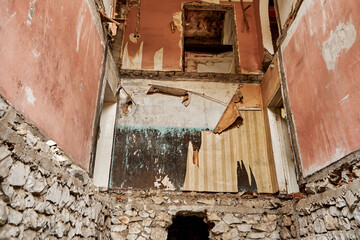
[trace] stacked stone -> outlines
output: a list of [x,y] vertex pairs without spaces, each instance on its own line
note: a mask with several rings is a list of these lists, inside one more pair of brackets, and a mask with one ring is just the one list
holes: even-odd
[[337,189],[340,185],[345,185],[350,182],[354,179],[360,178],[360,152],[358,152],[352,156],[348,156],[349,158],[352,157],[352,159],[350,162],[346,162],[325,175],[324,177],[318,180],[312,181],[307,182],[304,186],[304,191],[309,194],[318,194],[324,192],[328,190],[332,190]]
[[0,98],[0,206],[0,239],[48,239],[67,238],[105,239],[110,235],[110,231],[105,225],[105,220],[110,215],[106,203],[106,199],[100,194],[94,194],[95,190],[88,175],[80,168],[73,164],[70,160],[56,145],[53,141],[48,141],[33,127],[28,123],[10,106]]
[[321,194],[314,195],[299,201],[296,206],[299,217],[299,233],[300,237],[311,239],[315,237],[323,239],[360,239],[360,233],[359,229],[360,225],[360,206],[359,202],[360,198],[360,179],[356,179],[350,183],[333,190],[329,190]]
[[259,195],[248,193],[229,194],[217,193],[191,193],[156,191],[101,192],[95,187],[87,173],[77,166],[57,147],[55,142],[47,139],[0,97],[0,239],[133,239],[142,240],[147,239],[158,240],[167,239],[167,229],[172,223],[175,216],[182,212],[196,215],[200,213],[209,227],[209,239],[291,239],[295,238],[316,239],[360,239],[360,207],[359,203],[360,193],[360,166],[359,159],[355,159],[351,162],[334,171],[323,179],[306,184],[305,189],[310,195],[298,201],[290,199],[281,199],[274,195]]
[[236,239],[280,239],[280,229],[278,226],[279,218],[277,209],[282,206],[282,201],[278,199],[266,199],[259,197],[251,197],[251,199],[243,199],[235,194],[213,194],[169,193],[156,191],[140,192],[130,191],[116,197],[113,196],[111,205],[113,206],[111,213],[112,230],[111,235],[114,239],[151,239],[158,240],[167,239],[167,231],[176,215],[180,212],[190,214],[204,214],[204,221],[212,227],[209,232],[210,239],[221,239],[225,240]]

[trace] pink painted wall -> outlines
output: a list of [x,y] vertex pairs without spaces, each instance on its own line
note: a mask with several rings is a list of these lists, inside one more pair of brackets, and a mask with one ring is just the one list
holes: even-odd
[[12,104],[50,138],[57,142],[74,160],[86,170],[89,166],[92,132],[94,122],[103,54],[103,48],[86,0],[73,1],[69,0],[56,1],[36,0],[25,0],[21,1],[9,0],[3,2],[0,6],[0,93]]
[[311,174],[338,160],[348,154],[360,148],[360,83],[359,79],[360,71],[360,16],[357,12],[360,8],[360,1],[356,0],[340,1],[311,1],[305,0],[301,8],[308,7],[303,15],[301,10],[298,15],[299,21],[296,30],[290,28],[290,33],[294,32],[289,42],[285,41],[283,45],[283,58],[290,103],[294,120],[297,139],[304,176]]
[[[152,1],[141,1],[140,14],[140,24],[139,31],[140,37],[136,43],[130,42],[129,35],[135,33],[138,9],[137,6],[131,8],[128,13],[124,36],[124,45],[128,43],[128,52],[131,57],[135,56],[140,47],[141,42],[143,42],[143,48],[142,65],[141,69],[149,70],[154,69],[154,53],[162,47],[164,52],[163,57],[163,70],[181,70],[181,66],[180,62],[182,50],[178,44],[182,36],[178,28],[174,34],[170,29],[170,24],[173,20],[173,13],[181,11],[181,4],[184,2],[192,2],[189,0],[174,0],[170,1],[164,0],[154,0]],[[253,5],[247,10],[246,14],[251,30],[247,32],[245,26],[242,32],[243,18],[241,7],[239,2],[221,2],[221,4],[230,4],[235,6],[236,24],[237,24],[239,49],[240,55],[240,68],[247,71],[256,72],[261,71],[262,67],[263,49],[261,28],[259,12],[259,0],[254,0],[253,3],[244,2],[244,6]]]

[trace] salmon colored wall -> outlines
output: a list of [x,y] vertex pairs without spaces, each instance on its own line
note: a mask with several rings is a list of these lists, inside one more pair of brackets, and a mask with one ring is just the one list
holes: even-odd
[[287,83],[290,105],[292,111],[304,177],[311,174],[338,160],[348,154],[360,148],[360,83],[359,79],[360,71],[360,16],[357,11],[360,7],[360,1],[356,0],[340,1],[317,1],[305,0],[301,7],[297,18],[288,33],[289,40],[285,40],[282,47],[283,51],[283,59]]
[[[152,1],[141,1],[140,14],[140,24],[139,31],[140,37],[136,43],[130,41],[129,35],[135,33],[137,21],[137,16],[138,10],[137,6],[131,8],[128,13],[124,37],[124,47],[127,43],[127,48],[130,61],[137,61],[132,59],[139,51],[141,43],[143,43],[143,49],[141,59],[141,67],[137,68],[148,70],[154,69],[154,53],[163,47],[163,70],[181,70],[182,42],[180,42],[182,35],[178,28],[174,34],[170,29],[170,24],[173,20],[173,14],[177,12],[181,11],[181,3],[191,1],[175,0],[170,1],[162,0],[154,0]],[[263,49],[261,28],[259,12],[259,0],[254,0],[254,2],[245,2],[244,6],[253,5],[246,12],[247,19],[249,23],[250,29],[247,33],[245,26],[242,32],[243,18],[241,7],[239,2],[221,2],[221,4],[231,4],[235,6],[235,11],[238,34],[238,39],[240,54],[240,65],[242,70],[253,72],[261,71],[262,67]],[[122,67],[127,69],[127,66]]]
[[9,0],[3,2],[0,6],[0,93],[43,132],[52,139],[84,168],[88,169],[89,164],[92,132],[94,122],[103,54],[103,48],[86,0],[73,1],[69,0],[57,1],[35,0],[25,0],[21,1]]

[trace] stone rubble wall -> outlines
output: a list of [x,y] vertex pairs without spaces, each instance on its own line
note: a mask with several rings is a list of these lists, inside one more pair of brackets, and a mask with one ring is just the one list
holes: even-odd
[[[205,222],[212,226],[209,230],[210,239],[334,239],[360,239],[360,209],[359,200],[360,196],[359,159],[355,159],[346,167],[336,170],[337,178],[332,173],[325,179],[308,183],[305,187],[305,191],[308,196],[303,195],[300,200],[289,198],[280,198],[274,195],[247,193],[228,194],[222,193],[194,193],[155,191],[104,191],[95,187],[87,173],[73,163],[56,144],[44,136],[0,97],[0,239],[112,239],[163,240],[167,239],[167,230],[178,213],[202,214]],[[337,180],[330,181],[330,177]]]
[[[327,190],[327,191],[301,199],[296,205],[296,213],[298,214],[299,230],[299,237],[306,239],[360,239],[360,179],[354,179],[349,184],[345,184],[336,188]],[[360,166],[360,162],[357,160],[357,166]]]
[[68,239],[74,238],[97,239],[107,239],[110,235],[110,229],[105,226],[109,219],[110,212],[104,195],[97,193],[87,173],[72,163],[68,157],[57,147],[55,143],[47,139],[10,106],[0,98],[0,239],[54,239],[61,238]]
[[113,239],[157,239],[166,239],[167,235],[167,229],[172,223],[173,218],[180,212],[184,213],[205,213],[205,222],[209,223],[213,223],[214,227],[210,231],[210,239],[221,239],[225,240],[238,239],[280,239],[280,233],[279,222],[281,218],[278,214],[277,208],[283,204],[283,201],[270,196],[256,196],[249,194],[240,197],[240,194],[225,194],[177,193],[148,191],[132,192],[134,191],[112,196],[111,203],[112,207],[111,216],[111,235]]

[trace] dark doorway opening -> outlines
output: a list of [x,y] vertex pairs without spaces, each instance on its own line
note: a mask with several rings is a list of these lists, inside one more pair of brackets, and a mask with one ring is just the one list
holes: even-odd
[[272,37],[272,41],[274,50],[274,52],[276,52],[277,46],[277,40],[279,36],[279,30],[278,26],[276,13],[275,9],[275,5],[274,0],[269,0],[269,14],[270,28]]
[[206,240],[210,239],[209,236],[209,232],[214,226],[214,224],[206,221],[206,213],[181,212],[179,212],[173,219],[173,223],[168,229],[168,240]]

